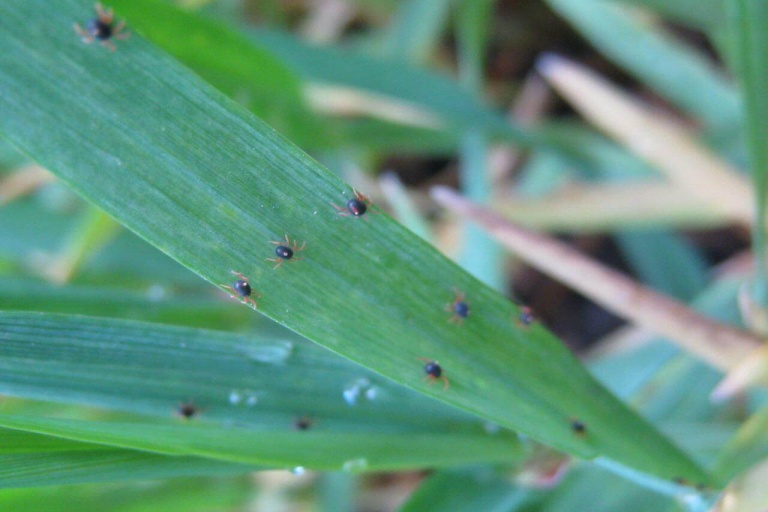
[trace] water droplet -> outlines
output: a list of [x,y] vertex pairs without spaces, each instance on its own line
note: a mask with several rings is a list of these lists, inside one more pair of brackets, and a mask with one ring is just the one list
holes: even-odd
[[365,393],[365,397],[370,401],[371,401],[375,400],[378,395],[378,388],[374,386],[371,386]]
[[303,475],[305,472],[306,471],[304,467],[300,466],[297,466],[293,468],[292,467],[291,472],[295,475]]
[[707,503],[703,497],[692,491],[688,491],[690,492],[685,492],[678,495],[676,497],[681,506],[688,510],[703,510],[706,508],[705,505]]
[[370,380],[363,378],[356,380],[345,388],[342,393],[345,401],[348,405],[352,406],[356,405],[361,392],[370,386]]
[[247,346],[241,347],[242,352],[250,359],[262,363],[266,363],[279,364],[284,362],[292,353],[294,347],[292,342],[284,341],[286,342],[278,342],[267,345]]
[[352,406],[356,404],[359,393],[359,388],[354,387],[343,390],[343,396],[345,401],[348,405]]
[[228,400],[231,405],[240,406],[244,405],[249,407],[257,404],[259,400],[258,393],[251,390],[245,389],[233,389],[228,396]]
[[496,434],[500,431],[500,427],[496,424],[491,422],[485,422],[483,426],[486,433],[491,434]]
[[345,461],[341,469],[346,472],[355,473],[364,471],[368,467],[368,462],[366,458],[362,458]]
[[165,287],[158,284],[154,284],[147,289],[146,295],[148,300],[153,302],[157,302],[165,298],[167,293]]

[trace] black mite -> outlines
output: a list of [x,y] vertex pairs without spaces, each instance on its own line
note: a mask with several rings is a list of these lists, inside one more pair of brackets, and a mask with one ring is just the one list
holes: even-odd
[[294,258],[295,254],[303,250],[306,245],[305,241],[300,247],[296,241],[292,242],[286,233],[285,238],[285,242],[281,241],[272,241],[271,244],[276,245],[275,252],[277,258],[267,258],[268,261],[277,262],[273,269],[276,269],[281,266],[284,262],[293,260],[294,261],[300,261],[301,258]]
[[454,322],[460,325],[470,314],[470,305],[465,299],[465,294],[454,287],[454,294],[455,294],[453,302],[446,305],[445,310],[451,312],[451,315],[449,321]]
[[437,380],[442,380],[444,385],[444,389],[447,389],[449,386],[449,382],[447,378],[443,375],[443,370],[440,364],[436,361],[425,358],[419,358],[423,361],[425,361],[424,369],[425,375],[424,379],[429,380],[430,384],[432,384]]
[[354,198],[349,199],[346,203],[346,209],[331,203],[339,212],[342,216],[347,216],[351,215],[355,217],[363,217],[368,212],[369,208],[372,204],[372,201],[363,194],[354,189]]
[[[231,286],[222,284],[221,286],[229,292],[233,298],[240,298],[244,302],[250,304],[255,308],[259,307],[251,295],[255,294],[250,285],[247,277],[240,273],[233,270],[231,273],[239,277]],[[258,292],[254,292],[257,297],[261,296]]]
[[85,44],[89,44],[95,41],[100,41],[102,45],[113,51],[117,50],[111,39],[126,39],[131,34],[126,32],[122,32],[125,26],[125,22],[114,23],[113,9],[104,9],[101,3],[95,3],[95,9],[98,16],[88,22],[85,29],[75,22],[74,26],[75,30]]
[[193,402],[189,401],[187,402],[180,403],[176,410],[176,414],[180,417],[184,419],[191,419],[199,413],[199,409]]

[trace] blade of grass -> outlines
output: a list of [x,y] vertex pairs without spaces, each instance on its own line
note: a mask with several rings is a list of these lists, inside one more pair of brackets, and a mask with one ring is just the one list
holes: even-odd
[[707,267],[701,254],[687,240],[670,232],[658,229],[631,231],[616,234],[616,241],[630,266],[639,277],[639,280],[667,296],[686,302],[694,298],[703,288],[708,280]]
[[536,198],[514,197],[498,199],[494,204],[494,209],[510,220],[525,226],[547,231],[587,233],[659,227],[687,229],[723,227],[730,222],[727,217],[709,208],[707,204],[699,199],[690,197],[676,187],[655,181],[632,182],[621,184],[591,185],[570,185],[550,194]]
[[[188,478],[168,480],[163,482],[144,482],[113,484],[81,485],[77,486],[62,484],[57,487],[0,490],[0,501],[6,509],[16,512],[100,512],[107,510],[115,512],[203,512],[235,510],[252,497],[254,492],[252,480],[246,477],[234,478],[214,478]],[[136,471],[135,477],[142,474]]]
[[534,492],[517,486],[510,482],[508,477],[497,474],[487,468],[445,471],[433,474],[421,484],[398,512],[421,512],[431,510],[446,512],[462,512],[470,510],[489,512],[510,512],[529,502]]
[[429,57],[439,40],[440,34],[444,30],[450,11],[450,0],[407,0],[400,3],[398,10],[392,22],[383,35],[381,46],[385,53],[397,58],[401,58],[413,62],[423,62]]
[[70,284],[64,287],[29,279],[2,278],[0,282],[0,311],[36,311],[134,319],[185,326],[224,330],[242,330],[254,323],[254,317],[241,309],[232,308],[230,303],[219,297],[192,297],[170,291],[157,293],[156,289],[150,288],[145,291],[130,291],[113,286]]
[[225,25],[182,10],[167,2],[155,0],[112,0],[108,3],[129,23],[130,27],[165,50],[223,92],[244,105],[287,136],[303,145],[325,145],[325,133],[304,102],[301,79],[283,63],[269,52],[250,43],[246,37]]
[[318,512],[355,512],[355,500],[360,483],[360,477],[354,474],[335,472],[330,472],[320,475],[319,503]]
[[204,411],[201,420],[220,424],[291,429],[296,419],[305,415],[319,423],[318,429],[405,432],[409,430],[436,433],[442,431],[483,432],[479,419],[396,385],[289,332],[260,329],[257,335],[233,334],[121,320],[22,312],[0,312],[0,389],[5,395],[95,406],[167,419],[172,416],[179,403],[191,400]]
[[[142,480],[200,475],[226,475],[250,472],[260,468],[255,466],[191,457],[167,456],[132,450],[118,449],[103,445],[80,442],[18,430],[0,428],[0,488],[49,486],[91,482]],[[7,506],[7,502],[0,498],[0,502]]]
[[[85,441],[163,453],[196,455],[238,462],[339,470],[350,460],[367,459],[365,470],[425,467],[484,461],[509,462],[522,453],[516,437],[506,434],[488,435],[474,418],[385,381],[301,339],[256,342],[251,337],[124,321],[27,313],[1,313],[0,388],[5,395],[93,405],[156,416],[161,423],[71,422],[49,423],[48,419],[5,415],[0,424]],[[181,401],[193,401],[200,411],[199,428],[177,423],[165,424]],[[306,417],[313,423],[311,433],[293,427],[299,417]],[[246,441],[256,436],[258,443]]]
[[768,4],[758,0],[725,0],[730,35],[733,47],[731,53],[735,70],[739,78],[744,99],[743,111],[746,139],[752,179],[754,207],[754,220],[752,232],[752,245],[755,262],[754,267],[755,275],[751,287],[752,300],[764,307],[768,306],[768,241],[766,231],[766,212],[768,188],[768,148],[765,143],[768,138],[768,127],[765,122],[768,111],[768,90],[765,85],[768,81]]
[[432,242],[432,235],[430,227],[424,216],[418,209],[411,197],[409,196],[406,188],[400,180],[397,174],[392,172],[387,172],[380,177],[379,182],[382,193],[387,198],[387,203],[391,205],[395,216],[399,222],[408,228],[415,234],[428,242]]
[[28,416],[0,415],[0,426],[75,440],[169,455],[191,455],[223,461],[288,468],[297,467],[320,470],[357,472],[374,471],[392,471],[430,467],[449,467],[481,462],[506,463],[519,457],[523,454],[518,443],[509,438],[490,436],[482,437],[458,434],[394,434],[303,432],[282,432],[186,423],[173,425],[158,423],[68,420]]
[[[565,482],[544,498],[544,503],[539,505],[538,510],[545,512],[564,512],[580,510],[590,510],[590,512],[611,512],[618,510],[629,512],[644,512],[650,510],[671,510],[674,502],[668,497],[650,494],[645,490],[628,482],[619,480],[601,468],[597,467],[581,466],[571,473]],[[598,500],[594,500],[597,495],[602,497]],[[690,497],[690,501],[696,498]]]
[[[604,457],[666,481],[680,475],[694,481],[708,481],[704,471],[595,382],[564,347],[544,328],[520,328],[514,322],[520,311],[502,297],[476,281],[385,215],[372,215],[370,221],[340,216],[330,203],[342,203],[353,194],[348,187],[257,119],[184,69],[135,33],[114,52],[82,44],[70,28],[73,21],[89,16],[90,8],[83,0],[62,0],[55,10],[44,10],[44,1],[11,0],[0,20],[0,46],[8,49],[0,58],[0,132],[108,213],[215,286],[230,282],[232,269],[248,274],[255,289],[262,293],[258,311],[318,343],[407,386],[581,457]],[[303,259],[273,270],[271,242],[286,235],[307,244]],[[461,326],[450,324],[443,306],[452,299],[454,286],[466,291],[477,312]],[[450,390],[426,384],[420,356],[439,360],[451,382]],[[575,436],[570,425],[573,416],[589,424],[589,436]]]
[[83,214],[78,225],[60,252],[44,270],[45,277],[54,283],[62,284],[72,279],[73,275],[79,270],[85,260],[111,241],[120,229],[120,225],[97,208],[89,207]]
[[482,126],[489,135],[513,140],[524,145],[540,142],[540,138],[513,125],[459,86],[455,81],[446,76],[397,61],[367,57],[352,51],[329,47],[321,48],[310,46],[282,32],[263,29],[252,34],[253,41],[272,52],[281,59],[310,84],[318,83],[360,90],[368,94],[380,95],[429,112],[441,119],[450,127],[464,129],[470,126]]
[[42,186],[55,180],[54,176],[38,165],[30,164],[18,169],[12,175],[4,176],[0,180],[0,207],[18,198],[30,193]]
[[[455,3],[459,80],[464,89],[476,97],[482,97],[484,74],[484,58],[493,6],[493,2],[486,0],[479,0],[472,2]],[[478,202],[490,201],[492,186],[491,174],[488,164],[488,136],[480,126],[469,126],[463,135],[461,145],[459,175],[462,189],[467,196]],[[469,223],[464,223],[462,236],[463,248],[459,261],[463,267],[486,284],[498,290],[504,290],[505,279],[502,262],[502,252],[495,242],[475,226]]]
[[741,427],[737,433],[725,446],[720,453],[714,469],[715,474],[724,481],[729,481],[739,474],[768,456],[768,409],[764,409],[751,416]]
[[725,16],[724,0],[676,0],[673,2],[666,0],[612,0],[616,3],[630,4],[649,8],[657,12],[684,23],[703,29],[714,29],[720,27]]

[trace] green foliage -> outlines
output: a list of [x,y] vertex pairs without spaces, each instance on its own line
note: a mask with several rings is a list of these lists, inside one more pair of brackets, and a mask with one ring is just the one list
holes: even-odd
[[[233,509],[270,487],[242,475],[269,469],[328,472],[311,494],[284,500],[314,500],[333,510],[349,509],[360,484],[354,473],[435,468],[401,510],[581,510],[599,493],[605,510],[669,509],[677,494],[704,508],[719,489],[768,453],[763,402],[746,412],[710,403],[707,396],[722,376],[659,340],[636,349],[601,356],[588,369],[544,326],[519,324],[520,307],[499,293],[509,278],[495,244],[482,235],[465,238],[458,266],[383,212],[383,201],[362,219],[338,214],[354,189],[310,156],[362,166],[398,152],[461,157],[463,194],[489,204],[500,192],[486,161],[493,142],[512,142],[531,151],[518,190],[541,196],[570,181],[622,183],[659,176],[630,152],[573,121],[526,129],[508,121],[487,102],[484,63],[494,34],[492,2],[405,1],[397,5],[352,3],[369,23],[388,15],[391,24],[344,45],[312,46],[298,37],[276,3],[258,13],[285,25],[254,28],[154,0],[113,0],[117,20],[127,20],[130,38],[116,41],[116,51],[81,42],[71,24],[85,25],[95,13],[87,0],[63,0],[53,9],[41,0],[9,0],[0,20],[0,201],[5,181],[28,158],[47,168],[88,203],[54,184],[0,208],[0,464],[0,488],[47,487],[38,494],[16,489],[0,490],[0,502],[17,510],[100,510],[108,490],[117,510],[178,510]],[[759,122],[763,95],[759,23],[766,15],[748,1],[731,1],[733,57],[751,113],[740,128],[738,92],[701,53],[635,18],[619,1],[548,1],[606,56],[701,126],[712,147],[739,161],[744,132],[758,191],[764,189]],[[628,266],[641,280],[729,324],[741,322],[734,306],[741,281],[712,283],[702,255],[689,241],[668,229],[672,222],[643,231],[612,225]],[[352,115],[317,108],[320,88],[345,93],[430,122],[412,123],[375,109]],[[705,2],[695,13],[657,2],[631,1],[723,37],[713,21],[720,2]],[[437,67],[435,57],[447,30],[457,39],[458,81]],[[234,270],[248,276],[258,305],[256,313],[228,296]],[[396,208],[429,239],[415,199],[399,188]],[[274,243],[287,237],[307,246],[292,260],[274,269]],[[466,294],[472,313],[460,324],[448,321],[455,288]],[[557,488],[534,491],[509,476],[527,470]],[[422,358],[438,360],[450,385],[426,381]],[[143,500],[136,500],[136,480],[161,480]],[[196,415],[188,420],[173,415],[181,403],[195,403]],[[586,460],[560,480],[571,458]],[[586,434],[573,431],[575,420],[586,424]],[[695,227],[716,222],[703,216]]]

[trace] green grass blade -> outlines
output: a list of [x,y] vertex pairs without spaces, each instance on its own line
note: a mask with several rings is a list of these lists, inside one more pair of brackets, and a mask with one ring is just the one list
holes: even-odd
[[[299,333],[399,383],[584,458],[600,457],[665,480],[680,476],[693,481],[707,481],[708,475],[682,452],[597,384],[559,341],[538,325],[526,330],[516,326],[517,307],[485,287],[385,215],[371,215],[369,221],[340,216],[332,206],[352,196],[350,188],[268,127],[135,34],[114,52],[82,44],[72,30],[72,22],[90,17],[91,7],[84,1],[64,0],[52,11],[44,1],[7,1],[0,22],[0,132],[112,216],[215,286],[231,281],[230,269],[246,273],[260,293],[259,311]],[[267,260],[275,252],[270,242],[286,235],[308,243],[302,261],[288,263],[275,270]],[[466,291],[474,313],[462,326],[450,324],[443,307],[453,296],[453,286]],[[440,360],[451,383],[450,390],[425,383],[419,356]],[[589,436],[579,437],[570,430],[573,416],[589,424]]]
[[528,145],[538,141],[537,137],[511,124],[499,114],[460,87],[458,83],[447,76],[411,65],[399,60],[372,58],[352,51],[328,47],[314,47],[285,33],[272,30],[260,30],[253,33],[253,40],[279,57],[297,73],[308,81],[347,87],[395,99],[406,104],[415,106],[436,116],[447,124],[449,128],[479,126],[492,135],[513,140],[521,144]]
[[488,468],[438,472],[426,479],[398,512],[425,512],[429,511],[452,512],[462,512],[473,510],[488,512],[507,512],[515,510],[530,501],[534,491],[515,486],[507,477],[494,473]]
[[768,304],[768,241],[766,233],[766,212],[768,188],[768,147],[765,143],[768,138],[768,126],[765,122],[768,112],[768,97],[766,85],[768,81],[768,10],[768,4],[760,0],[726,0],[725,5],[728,13],[729,31],[732,47],[731,54],[736,73],[740,81],[744,100],[743,113],[746,139],[756,205],[755,218],[752,229],[752,238],[754,258],[755,274],[751,289],[753,300],[764,307]]
[[306,415],[315,422],[319,430],[358,430],[388,432],[484,432],[478,419],[398,386],[291,333],[267,331],[257,336],[225,333],[120,320],[49,314],[0,312],[0,388],[4,395],[88,405],[153,416],[162,419],[171,418],[180,402],[191,400],[203,410],[201,421],[292,430],[295,419]]
[[[650,493],[646,490],[621,480],[599,468],[585,466],[573,471],[563,483],[553,492],[544,498],[543,502],[536,509],[545,512],[567,512],[581,510],[590,510],[590,512],[612,512],[618,510],[630,512],[638,512],[670,510],[674,510],[673,506],[674,500],[669,497]],[[695,497],[690,497],[692,502],[696,501]],[[601,496],[597,501],[594,496]],[[692,506],[690,510],[696,510]]]
[[720,453],[713,472],[723,481],[730,481],[744,471],[768,457],[768,409],[764,408],[750,417],[741,427],[734,437],[727,443]]
[[287,66],[268,51],[250,43],[246,37],[229,27],[182,10],[167,2],[155,0],[115,0],[108,3],[120,14],[119,19],[127,19],[133,29],[165,50],[220,90],[251,110],[282,133],[301,145],[316,146],[325,144],[324,131],[319,129],[319,122],[305,104],[302,92],[302,80]]
[[716,29],[722,26],[725,13],[724,0],[677,0],[673,1],[665,0],[612,0],[615,2],[645,7],[683,23],[703,29]]
[[[0,428],[0,488],[48,486],[92,482],[101,482],[203,475],[226,475],[249,472],[260,468],[254,466],[186,456],[168,456],[132,450],[114,448],[104,445],[87,443],[11,429]],[[0,493],[0,503],[7,504]]]
[[640,280],[668,296],[674,297],[686,302],[694,298],[702,289],[707,280],[707,269],[702,255],[686,240],[667,231],[656,229],[621,232],[616,235],[616,240],[624,255],[635,272],[640,276]]
[[[457,4],[456,14],[459,79],[464,89],[481,98],[483,86],[483,57],[485,53],[493,4],[486,0]],[[491,174],[488,165],[488,142],[486,134],[481,128],[473,126],[467,129],[462,137],[460,159],[460,181],[462,190],[467,197],[482,203],[490,200],[492,191]],[[474,224],[467,222],[463,227],[464,246],[460,260],[463,267],[486,284],[498,290],[505,289],[505,278],[503,274],[503,252],[494,240]]]
[[318,495],[318,512],[354,512],[356,508],[355,505],[356,492],[360,484],[361,477],[355,474],[338,472],[329,472],[320,475]]
[[[0,388],[5,395],[78,403],[155,416],[161,424],[146,423],[84,422],[51,423],[42,418],[3,416],[0,424],[79,440],[178,455],[195,455],[247,463],[339,470],[350,460],[367,459],[365,470],[396,469],[486,461],[509,462],[522,452],[515,436],[507,434],[487,435],[477,419],[384,380],[306,341],[296,340],[257,341],[248,336],[96,318],[26,313],[0,313]],[[180,402],[191,400],[200,408],[199,428],[171,419]],[[313,422],[311,432],[295,431],[294,422],[305,415]]]
[[36,280],[4,278],[0,280],[0,310],[36,311],[122,318],[222,330],[242,330],[259,320],[238,308],[232,308],[230,303],[213,296],[166,295],[162,290],[156,294],[152,288],[146,291],[130,291],[112,286],[101,286],[69,284],[63,287],[40,282]]
[[242,504],[254,496],[254,483],[249,477],[231,478],[211,477],[209,478],[187,478],[170,480],[162,482],[138,482],[73,486],[63,483],[57,487],[18,489],[7,489],[0,491],[0,501],[6,510],[17,512],[100,512],[107,510],[111,512],[195,512],[230,511],[241,510]]
[[165,423],[93,421],[45,418],[30,416],[0,415],[0,426],[80,441],[171,455],[191,455],[225,461],[287,468],[304,467],[308,469],[357,472],[370,471],[390,471],[428,467],[448,467],[480,462],[504,463],[517,459],[522,453],[520,446],[513,438],[502,436],[477,436],[462,434],[382,434],[339,432],[270,431],[177,422],[173,424]]
[[400,4],[398,11],[390,25],[383,35],[381,45],[384,52],[396,58],[401,58],[413,62],[421,62],[427,60],[436,47],[449,15],[450,0],[406,0]]

